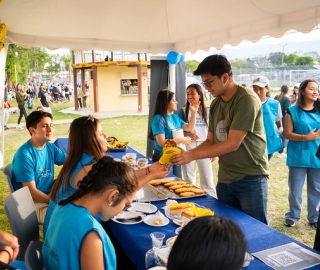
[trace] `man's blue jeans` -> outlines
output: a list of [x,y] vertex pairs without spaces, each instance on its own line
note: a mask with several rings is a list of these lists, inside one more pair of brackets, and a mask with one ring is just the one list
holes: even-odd
[[266,176],[261,175],[259,176],[247,176],[240,180],[229,184],[218,183],[216,188],[217,192],[218,199],[223,202],[235,208],[264,223],[267,224],[267,218],[266,214],[267,210],[268,186]]
[[318,220],[318,213],[320,201],[320,169],[312,168],[289,167],[289,175],[288,179],[289,193],[288,199],[289,203],[289,209],[285,215],[286,218],[295,222],[299,220],[300,218],[302,203],[302,191],[305,180],[306,177],[307,181],[307,204],[308,214],[307,218],[310,223],[316,223]]
[[[182,178],[182,171],[180,166],[175,165],[171,165],[170,167],[170,171],[176,176],[180,178]],[[160,157],[162,156],[162,152],[158,151],[159,150],[154,150],[152,158],[152,161],[155,162],[159,161]]]

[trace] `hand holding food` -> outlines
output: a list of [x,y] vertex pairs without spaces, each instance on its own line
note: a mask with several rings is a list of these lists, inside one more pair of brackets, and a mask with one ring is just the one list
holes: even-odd
[[168,176],[170,172],[169,167],[165,165],[163,166],[157,167],[157,168],[150,172],[150,177],[154,178],[152,179],[159,178],[164,178]]
[[173,140],[167,140],[163,148],[163,153],[159,161],[160,164],[165,165],[163,164],[168,164],[168,165],[172,164],[170,160],[171,157],[180,153],[181,153],[181,149],[177,147],[176,142]]

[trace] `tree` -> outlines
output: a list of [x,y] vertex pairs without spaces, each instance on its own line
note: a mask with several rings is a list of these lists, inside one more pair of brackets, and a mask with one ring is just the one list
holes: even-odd
[[296,61],[298,57],[298,55],[294,54],[290,54],[287,56],[286,54],[284,57],[284,64],[285,62],[287,66],[291,66],[295,65]]
[[314,65],[314,62],[312,57],[308,56],[302,56],[298,57],[295,63],[295,65]]
[[68,70],[69,76],[69,82],[71,82],[71,65],[72,59],[70,55],[63,55],[61,58],[61,60],[64,64],[65,65],[65,69]]
[[282,56],[284,56],[284,54],[280,52],[276,52],[274,53],[270,53],[268,59],[272,64],[274,66],[280,66],[282,63]]
[[197,68],[199,64],[199,62],[195,60],[190,60],[192,61],[185,61],[186,69],[187,72],[189,73],[193,73],[193,70],[194,72]]
[[47,67],[47,71],[50,75],[50,77],[54,77],[58,74],[60,70],[60,66],[61,60],[60,55],[56,54],[50,56],[50,61],[48,63]]
[[18,82],[26,82],[28,77],[32,77],[32,71],[35,71],[35,63],[37,63],[38,71],[43,71],[44,66],[46,62],[47,62],[49,58],[49,54],[42,48],[30,48],[26,49],[13,44],[8,45],[8,50],[6,64],[6,80],[10,87],[12,83],[16,81],[16,76]]

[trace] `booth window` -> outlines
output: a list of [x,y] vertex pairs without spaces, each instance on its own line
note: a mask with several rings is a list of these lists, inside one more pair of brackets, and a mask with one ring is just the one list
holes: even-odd
[[131,94],[138,94],[138,86],[137,79],[121,79],[120,82],[121,93],[122,95]]

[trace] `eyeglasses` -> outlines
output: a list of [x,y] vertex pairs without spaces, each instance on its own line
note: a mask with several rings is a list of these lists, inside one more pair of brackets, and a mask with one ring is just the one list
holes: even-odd
[[95,120],[95,118],[90,114],[89,114],[87,119],[86,120],[83,124],[83,125],[89,120],[92,122],[96,121]]
[[123,210],[124,211],[128,210],[132,205],[131,204],[131,203],[127,197],[126,195],[125,197],[127,200],[127,202],[124,207]]
[[211,87],[211,83],[213,82],[213,78],[211,81],[205,81],[201,83],[204,87],[212,88]]

